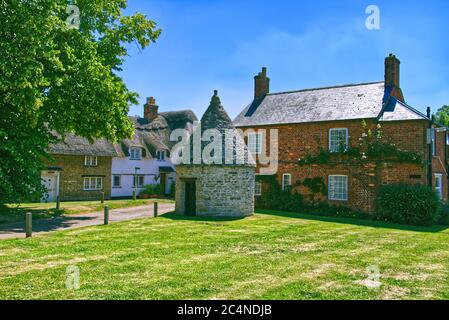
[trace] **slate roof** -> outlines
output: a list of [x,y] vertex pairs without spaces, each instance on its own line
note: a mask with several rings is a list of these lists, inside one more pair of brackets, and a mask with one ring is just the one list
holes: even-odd
[[197,119],[194,113],[188,109],[182,111],[178,111],[159,113],[158,117],[152,121],[148,121],[147,119],[138,117],[129,117],[130,121],[135,125],[135,135],[130,139],[126,139],[116,143],[112,143],[104,139],[96,139],[93,144],[90,144],[87,139],[71,134],[67,134],[64,141],[50,146],[49,152],[53,154],[76,155],[110,156],[115,157],[125,157],[129,156],[129,147],[139,147],[143,149],[142,157],[147,158],[152,158],[158,149],[169,151],[176,142],[170,142],[170,135],[173,129],[186,129],[191,130],[193,124]]
[[[268,94],[260,99],[256,99],[239,114],[233,122],[238,127],[262,125],[315,122],[360,119],[378,118],[383,111],[384,102],[390,101],[389,93],[385,90],[384,81],[337,86]],[[417,115],[419,119],[426,119],[426,117],[413,111],[408,112],[399,110],[403,107],[411,110],[412,108],[401,102],[395,114],[389,113],[385,115],[387,120],[392,116],[396,119],[411,119]]]
[[413,120],[428,119],[426,116],[412,107],[400,101],[393,97],[391,97],[388,102],[384,106],[382,111],[377,118],[381,121],[394,121],[409,120]]

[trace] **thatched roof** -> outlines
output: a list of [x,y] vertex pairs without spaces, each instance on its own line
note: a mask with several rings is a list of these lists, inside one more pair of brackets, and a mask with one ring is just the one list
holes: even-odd
[[104,139],[96,139],[91,145],[87,139],[71,134],[67,134],[64,141],[53,145],[49,148],[49,152],[53,154],[76,155],[110,156],[115,157],[125,157],[129,156],[129,148],[134,147],[139,147],[143,149],[142,157],[147,158],[155,157],[156,150],[164,150],[168,153],[172,146],[177,142],[170,142],[170,136],[171,132],[176,129],[191,129],[193,124],[197,119],[194,113],[189,110],[160,113],[157,118],[152,121],[148,121],[147,119],[138,117],[129,117],[130,121],[135,125],[135,135],[130,139],[126,139],[116,143],[112,143]]
[[85,138],[71,134],[66,134],[63,141],[56,144],[51,145],[49,148],[49,153],[53,154],[72,155],[78,155],[101,156],[110,156],[114,157],[118,155],[115,149],[112,144],[105,139],[96,139],[92,144]]

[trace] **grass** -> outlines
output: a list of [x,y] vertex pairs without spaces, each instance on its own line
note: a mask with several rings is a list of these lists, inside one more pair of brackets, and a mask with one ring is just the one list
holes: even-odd
[[[52,233],[33,238],[0,241],[0,299],[449,299],[449,231],[441,227],[407,227],[391,224],[264,211],[246,219],[191,218],[170,214],[154,219],[143,219]],[[65,289],[66,268],[73,264],[80,268],[80,290]],[[366,287],[367,267],[375,265],[379,268],[381,285],[378,289]]]
[[[103,210],[103,205],[108,205],[110,209],[114,209],[138,206],[142,206],[154,202],[154,199],[140,199],[134,200],[106,200],[104,204],[101,204],[100,200],[94,201],[60,202],[60,210],[55,209],[55,203],[38,203],[12,204],[0,205],[0,224],[12,223],[20,221],[24,221],[26,212],[33,212],[33,219],[38,219],[55,217],[63,214],[68,215],[73,214],[94,212]],[[170,200],[158,199],[157,202],[173,202]]]

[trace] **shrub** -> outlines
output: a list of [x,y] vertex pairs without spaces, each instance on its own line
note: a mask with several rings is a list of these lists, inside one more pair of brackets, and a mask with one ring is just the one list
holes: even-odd
[[173,198],[175,197],[176,189],[176,184],[173,182],[170,187],[170,197]]
[[144,186],[140,193],[140,195],[162,195],[162,188],[160,184],[149,184]]
[[437,222],[438,216],[439,202],[436,194],[430,187],[423,185],[413,185],[397,184],[395,185],[389,185],[381,187],[377,199],[377,211],[375,214],[375,219],[397,223],[415,225],[422,225],[426,226],[431,225]]
[[443,225],[449,226],[449,205],[446,201],[446,203],[442,203],[439,210],[438,220],[438,224]]

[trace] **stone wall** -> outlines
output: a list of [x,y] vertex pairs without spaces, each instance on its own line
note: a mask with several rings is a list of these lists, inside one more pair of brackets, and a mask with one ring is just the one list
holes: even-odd
[[[84,165],[85,161],[85,156],[71,155],[52,155],[55,161],[51,162],[46,161],[45,165],[53,167],[58,167],[62,168],[60,175],[60,197],[61,201],[83,200],[99,200],[101,196],[101,192],[104,191],[106,199],[109,199],[111,195],[111,173],[112,157],[98,157],[98,165],[94,167],[89,167]],[[103,177],[103,190],[99,191],[84,191],[84,176],[94,176]]]
[[180,214],[185,214],[185,179],[196,179],[196,216],[248,216],[253,214],[254,210],[254,195],[255,173],[255,167],[245,166],[211,166],[207,165],[189,166],[181,165],[176,167],[176,212]]

